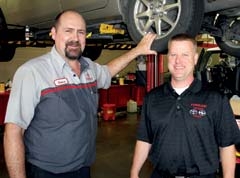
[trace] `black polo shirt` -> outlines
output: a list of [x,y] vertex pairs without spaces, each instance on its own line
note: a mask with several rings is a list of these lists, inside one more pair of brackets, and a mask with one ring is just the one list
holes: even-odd
[[185,90],[180,96],[176,93],[169,83],[164,84],[154,89],[147,94],[144,101],[142,109],[141,119],[138,131],[137,139],[152,144],[152,147],[149,154],[149,158],[160,171],[166,171],[172,174],[189,174],[204,175],[216,172],[219,165],[219,147],[225,147],[236,143],[237,138],[239,135],[239,130],[227,97],[215,91],[203,89],[200,81],[196,79],[187,90]]

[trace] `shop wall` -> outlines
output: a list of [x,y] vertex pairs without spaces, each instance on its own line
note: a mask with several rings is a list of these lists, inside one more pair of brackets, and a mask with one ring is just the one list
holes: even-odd
[[[44,48],[37,48],[29,47],[23,48],[25,47],[19,47],[21,48],[17,48],[16,51],[14,58],[10,61],[6,62],[0,62],[0,82],[5,82],[9,79],[13,80],[12,79],[14,74],[17,68],[25,62],[29,60],[30,59],[43,54],[49,51],[50,51],[51,48],[50,47]],[[103,50],[100,57],[95,61],[101,64],[105,64],[110,60],[122,54],[123,53],[128,52],[125,50]],[[136,68],[136,61],[134,60],[129,66],[119,73],[122,76],[129,72],[135,72]]]
[[14,74],[17,68],[25,62],[29,60],[30,59],[43,54],[49,51],[51,49],[49,48],[44,48],[22,47],[18,47],[20,48],[16,48],[16,52],[12,60],[7,62],[0,62],[0,82],[5,82],[9,79],[13,80],[12,79]]
[[[127,50],[103,50],[100,56],[96,61],[97,63],[101,64],[105,64],[109,61],[127,52]],[[135,73],[136,69],[136,62],[137,64],[136,60],[133,60],[125,69],[120,72],[119,71],[119,76],[122,77],[126,75],[128,73]]]

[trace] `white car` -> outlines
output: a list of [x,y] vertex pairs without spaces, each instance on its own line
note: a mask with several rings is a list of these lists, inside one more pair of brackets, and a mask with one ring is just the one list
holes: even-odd
[[[74,9],[80,12],[86,19],[89,31],[97,32],[100,23],[115,24],[120,24],[126,26],[126,30],[133,41],[137,42],[141,39],[145,32],[156,32],[158,36],[153,45],[152,48],[163,54],[167,49],[167,43],[170,37],[178,33],[188,33],[194,36],[201,33],[208,33],[215,37],[216,42],[223,51],[235,56],[240,57],[240,0],[87,0],[83,1],[75,0],[0,0],[0,5],[3,14],[2,19],[5,17],[6,24],[18,25],[18,28],[27,26],[37,28],[35,40],[43,38],[44,31],[50,28],[56,15],[60,12],[67,9]],[[13,28],[8,26],[8,29]]]

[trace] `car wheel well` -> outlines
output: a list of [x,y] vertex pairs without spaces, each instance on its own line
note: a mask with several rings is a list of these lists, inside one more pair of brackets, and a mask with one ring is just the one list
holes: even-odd
[[121,15],[123,19],[123,22],[126,22],[127,8],[128,4],[128,0],[118,0],[118,5]]

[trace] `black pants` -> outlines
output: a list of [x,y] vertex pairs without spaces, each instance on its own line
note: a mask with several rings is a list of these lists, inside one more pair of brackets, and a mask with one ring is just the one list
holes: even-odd
[[90,167],[83,167],[76,171],[72,172],[63,173],[55,174],[42,169],[36,166],[31,164],[32,163],[26,163],[26,170],[27,178],[90,178]]
[[[152,172],[151,178],[174,178],[179,177],[177,176],[171,175],[171,174],[158,171],[159,170],[154,169],[153,174]],[[209,174],[207,175],[198,176],[196,175],[187,176],[183,176],[181,177],[187,178],[216,178],[216,174]],[[182,176],[179,176],[180,177]]]

